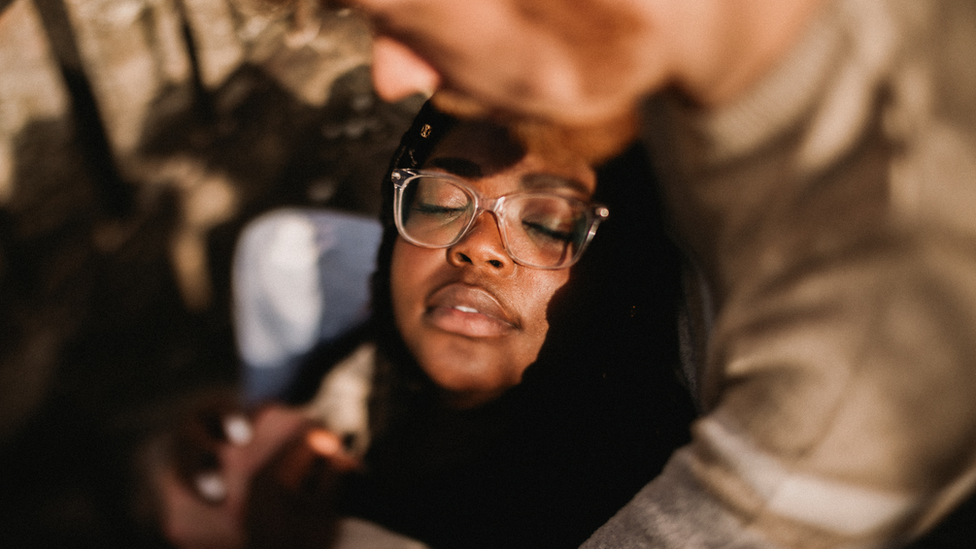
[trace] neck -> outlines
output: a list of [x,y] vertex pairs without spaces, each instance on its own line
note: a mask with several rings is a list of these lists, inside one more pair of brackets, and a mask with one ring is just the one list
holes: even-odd
[[676,85],[694,102],[704,107],[718,107],[732,102],[754,84],[783,57],[804,32],[808,23],[826,0],[699,0],[677,3],[685,24],[673,26],[690,32],[676,31],[671,38],[680,42],[682,47],[674,49],[681,52],[676,64],[674,78]]

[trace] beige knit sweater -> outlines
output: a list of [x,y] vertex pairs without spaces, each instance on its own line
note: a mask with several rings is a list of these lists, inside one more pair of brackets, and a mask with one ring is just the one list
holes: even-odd
[[788,57],[737,103],[718,112],[697,112],[669,96],[649,102],[647,142],[664,176],[663,187],[675,231],[701,275],[692,318],[702,318],[697,374],[705,416],[695,425],[693,444],[677,452],[665,471],[583,547],[775,547],[806,548],[891,546],[923,532],[976,487],[976,61],[976,4],[971,0],[838,0],[829,3]]

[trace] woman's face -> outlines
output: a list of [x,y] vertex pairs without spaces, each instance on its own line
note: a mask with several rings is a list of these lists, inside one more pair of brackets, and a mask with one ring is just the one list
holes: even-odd
[[[449,395],[452,404],[466,408],[489,401],[520,382],[524,370],[535,360],[548,331],[547,307],[554,293],[569,279],[569,269],[545,270],[518,265],[506,254],[494,215],[487,212],[479,216],[470,231],[454,246],[437,249],[417,247],[398,237],[394,247],[391,270],[392,301],[396,324],[406,344],[426,374]],[[541,180],[545,189],[589,201],[595,188],[595,173],[582,162],[556,163],[532,152],[524,153],[500,127],[467,121],[458,125],[441,141],[424,168],[458,175],[485,198],[493,198],[528,189],[538,191]]]

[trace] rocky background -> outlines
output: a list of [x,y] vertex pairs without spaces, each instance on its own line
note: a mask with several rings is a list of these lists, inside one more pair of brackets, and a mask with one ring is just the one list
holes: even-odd
[[283,205],[328,206],[373,215],[377,207],[377,185],[390,155],[421,99],[390,106],[375,98],[368,79],[369,32],[363,22],[348,12],[319,12],[313,0],[288,9],[260,5],[261,0],[0,0],[0,547],[168,547],[153,526],[152,493],[147,493],[138,459],[148,439],[168,425],[181,405],[197,393],[235,384],[238,364],[229,323],[228,287],[231,252],[242,225],[261,212]]

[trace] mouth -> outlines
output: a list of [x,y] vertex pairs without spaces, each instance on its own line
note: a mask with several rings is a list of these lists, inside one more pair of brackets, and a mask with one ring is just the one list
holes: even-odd
[[461,283],[453,283],[439,289],[431,295],[424,314],[425,320],[442,331],[472,338],[487,338],[500,337],[518,329],[517,325],[501,305],[498,299],[488,291],[482,288]]

